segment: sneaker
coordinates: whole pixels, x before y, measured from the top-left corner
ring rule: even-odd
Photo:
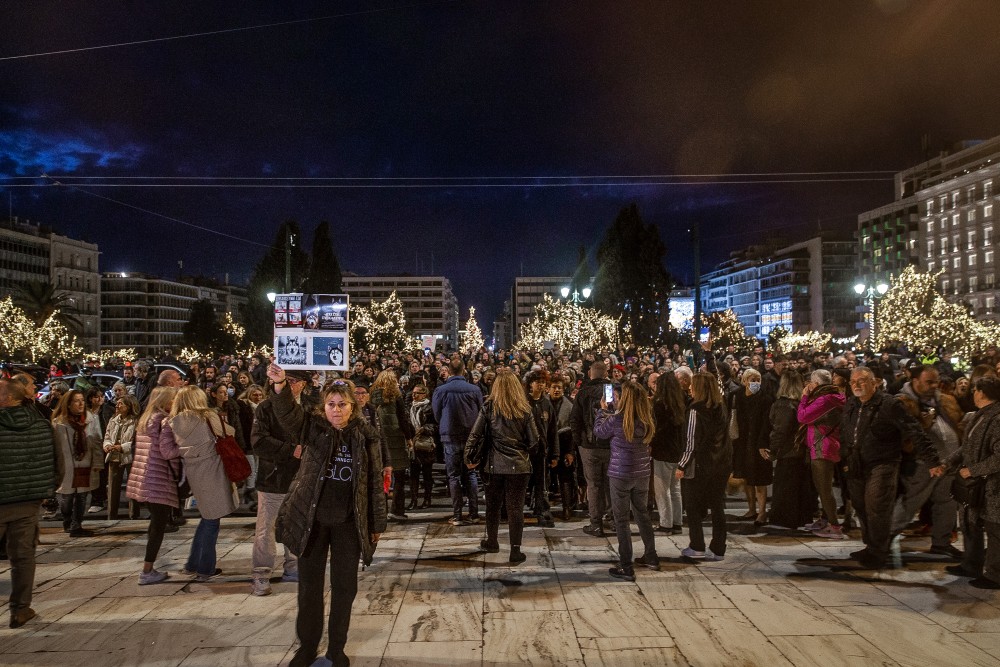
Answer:
[[[979,577],[972,579],[968,582],[970,586],[980,589],[996,590],[1000,588],[1000,583],[994,581],[985,577]]]
[[[521,552],[519,547],[511,547],[511,551],[509,557],[509,563],[513,564],[517,564],[525,561],[527,557],[523,552]]]
[[[823,519],[818,519],[813,522],[809,524],[800,527],[799,530],[806,531],[817,531],[821,530],[827,526],[828,522]]]
[[[481,518],[478,514],[474,514],[468,516],[466,523],[473,525],[479,524],[481,522]]]
[[[706,550],[703,560],[707,562],[718,562],[724,560],[724,555],[719,555],[714,553],[710,550]]]
[[[635,558],[634,563],[636,565],[640,565],[654,571],[660,571],[659,557],[655,554],[651,554],[646,556]]]
[[[210,575],[196,574],[195,579],[196,582],[203,583],[210,581],[214,579],[222,573],[221,568],[216,568],[214,572]]]
[[[673,535],[673,529],[669,526],[660,525],[654,528],[654,532],[663,534],[668,535]]]
[[[281,581],[287,583],[297,583],[299,580],[299,575],[297,571],[289,572],[287,571],[282,574]]]
[[[605,533],[602,526],[598,525],[589,525],[582,528],[583,532],[589,535],[596,537],[605,537]]]
[[[447,522],[453,526],[462,526],[467,524],[463,521],[461,517],[453,517]]]
[[[929,554],[943,555],[947,556],[954,560],[962,560],[964,557],[964,553],[959,549],[950,544],[945,546],[932,546],[928,551]]]
[[[705,558],[705,551],[697,551],[689,547],[686,547],[681,552],[681,556],[692,559],[697,559],[701,560]]]
[[[26,624],[29,621],[37,616],[36,612],[29,607],[22,608],[15,612],[12,612],[9,624],[10,628],[15,629],[19,628]]]
[[[149,572],[141,572],[139,576],[138,585],[146,585],[159,583],[164,581],[169,578],[169,574],[166,572],[162,572],[154,569]]]
[[[408,517],[404,514],[399,514],[389,513],[389,519],[393,521],[400,522],[406,521]]]
[[[259,578],[254,578],[251,583],[251,594],[255,596],[263,596],[270,595],[272,591],[269,579]]]
[[[609,575],[615,578],[631,582],[636,580],[634,571],[631,567],[625,568],[620,566],[609,568]]]
[[[488,553],[499,553],[499,544],[493,544],[489,543],[485,538],[480,541],[480,548],[484,551]]]
[[[179,527],[169,522],[164,528],[164,533],[174,533],[179,531]]]
[[[673,535],[681,535],[683,532],[683,526],[680,525],[676,525],[672,527],[671,531]]]
[[[821,529],[813,532],[815,536],[824,538],[842,540],[848,537],[844,535],[840,526],[831,524],[829,524]]]
[[[96,504],[89,507],[87,511],[88,514],[96,514],[101,512],[105,509],[101,506]]]

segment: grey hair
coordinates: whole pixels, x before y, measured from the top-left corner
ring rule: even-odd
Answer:
[[[830,371],[825,369],[819,369],[812,372],[810,376],[810,381],[820,385],[827,385],[832,383],[832,375]]]
[[[684,375],[688,377],[693,377],[693,372],[691,368],[685,365],[686,366],[680,366],[673,371],[677,375]]]

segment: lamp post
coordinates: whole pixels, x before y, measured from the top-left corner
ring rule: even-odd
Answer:
[[[584,287],[580,292],[573,286],[571,295],[571,287],[564,287],[560,290],[562,297],[567,299],[574,305],[575,319],[575,337],[577,347],[580,347],[580,303],[589,298],[592,292],[591,287]],[[582,293],[582,299],[580,298]]]
[[[864,304],[867,311],[867,317],[869,325],[869,346],[874,352],[876,329],[875,305],[876,299],[882,298],[888,291],[889,285],[881,281],[874,285],[869,285],[862,281],[855,283],[854,290],[856,294],[864,298]]]

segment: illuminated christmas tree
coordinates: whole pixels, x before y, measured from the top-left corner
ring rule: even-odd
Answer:
[[[415,339],[409,335],[406,329],[406,319],[402,304],[395,291],[383,302],[373,301],[368,307],[352,305],[350,311],[350,320],[351,340],[356,346],[360,344],[366,351],[379,352],[384,350],[395,351],[414,349],[416,344]]]
[[[565,303],[546,294],[542,302],[536,305],[534,316],[520,328],[520,345],[528,349],[538,350],[543,348],[545,342],[550,341],[559,347],[565,349],[579,343],[583,349],[591,349],[605,345],[616,346],[619,341],[619,320],[603,314],[594,309],[583,307],[573,303]]]
[[[58,321],[59,311],[55,310],[38,326],[8,297],[0,302],[0,357],[12,361],[28,361],[35,362],[43,358],[73,358],[82,354],[82,349],[77,343],[77,339]]]
[[[702,326],[709,328],[713,344],[713,348],[717,351],[725,350],[729,345],[733,345],[737,351],[748,351],[758,344],[757,340],[747,335],[745,328],[732,309],[702,315]]]
[[[470,314],[466,324],[465,330],[460,347],[461,353],[467,356],[472,356],[479,352],[484,346],[484,338],[475,317],[475,307],[470,307]]]

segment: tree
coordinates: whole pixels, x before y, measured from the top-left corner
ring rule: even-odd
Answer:
[[[405,315],[402,303],[394,291],[384,302],[373,301],[368,307],[352,305],[350,311],[350,338],[357,348],[371,352],[396,351],[416,349],[418,343],[407,332]]]
[[[254,344],[273,343],[273,306],[268,300],[266,295],[270,292],[284,292],[286,253],[286,239],[289,233],[294,240],[291,256],[291,291],[299,291],[306,277],[308,268],[308,257],[302,249],[300,228],[296,221],[290,220],[281,225],[270,248],[255,268],[248,286],[248,303],[244,311],[244,316],[248,340]]]
[[[59,311],[52,311],[41,324],[37,324],[8,296],[0,302],[0,359],[17,362],[28,361],[35,362],[43,358],[74,358],[81,354],[82,350],[75,338],[58,319]]]
[[[206,351],[210,353],[230,353],[235,352],[239,342],[233,332],[218,320],[211,300],[203,299],[198,301],[192,306],[190,318],[182,330],[185,344],[201,351]]]
[[[598,268],[594,289],[595,301],[599,309],[608,314],[621,314],[634,342],[640,345],[655,345],[661,341],[669,320],[668,297],[673,282],[662,264],[666,250],[655,225],[645,225],[634,203],[620,211],[614,222],[606,232],[597,252]]]
[[[738,351],[750,351],[759,341],[747,335],[745,328],[736,315],[731,309],[724,310],[702,315],[702,326],[709,328],[714,350],[725,350],[730,344]]]
[[[470,306],[470,313],[460,347],[460,351],[467,356],[471,356],[476,354],[484,347],[484,339],[481,331],[475,318],[475,308]]]
[[[552,341],[560,348],[567,349],[579,343],[583,349],[595,348],[604,345],[617,346],[618,340],[619,320],[603,314],[595,309],[585,307],[572,303],[564,303],[545,294],[541,303],[536,304],[533,317],[520,328],[520,345],[526,349],[541,350],[546,341]]]
[[[83,330],[83,323],[77,318],[78,311],[70,294],[64,291],[59,290],[51,282],[39,281],[29,281],[17,285],[14,292],[14,303],[26,313],[36,326],[41,326],[47,319],[55,314],[61,323],[79,332]]]
[[[308,276],[303,292],[313,294],[342,294],[342,274],[330,235],[328,222],[324,221],[318,224],[313,237],[312,257]]]

